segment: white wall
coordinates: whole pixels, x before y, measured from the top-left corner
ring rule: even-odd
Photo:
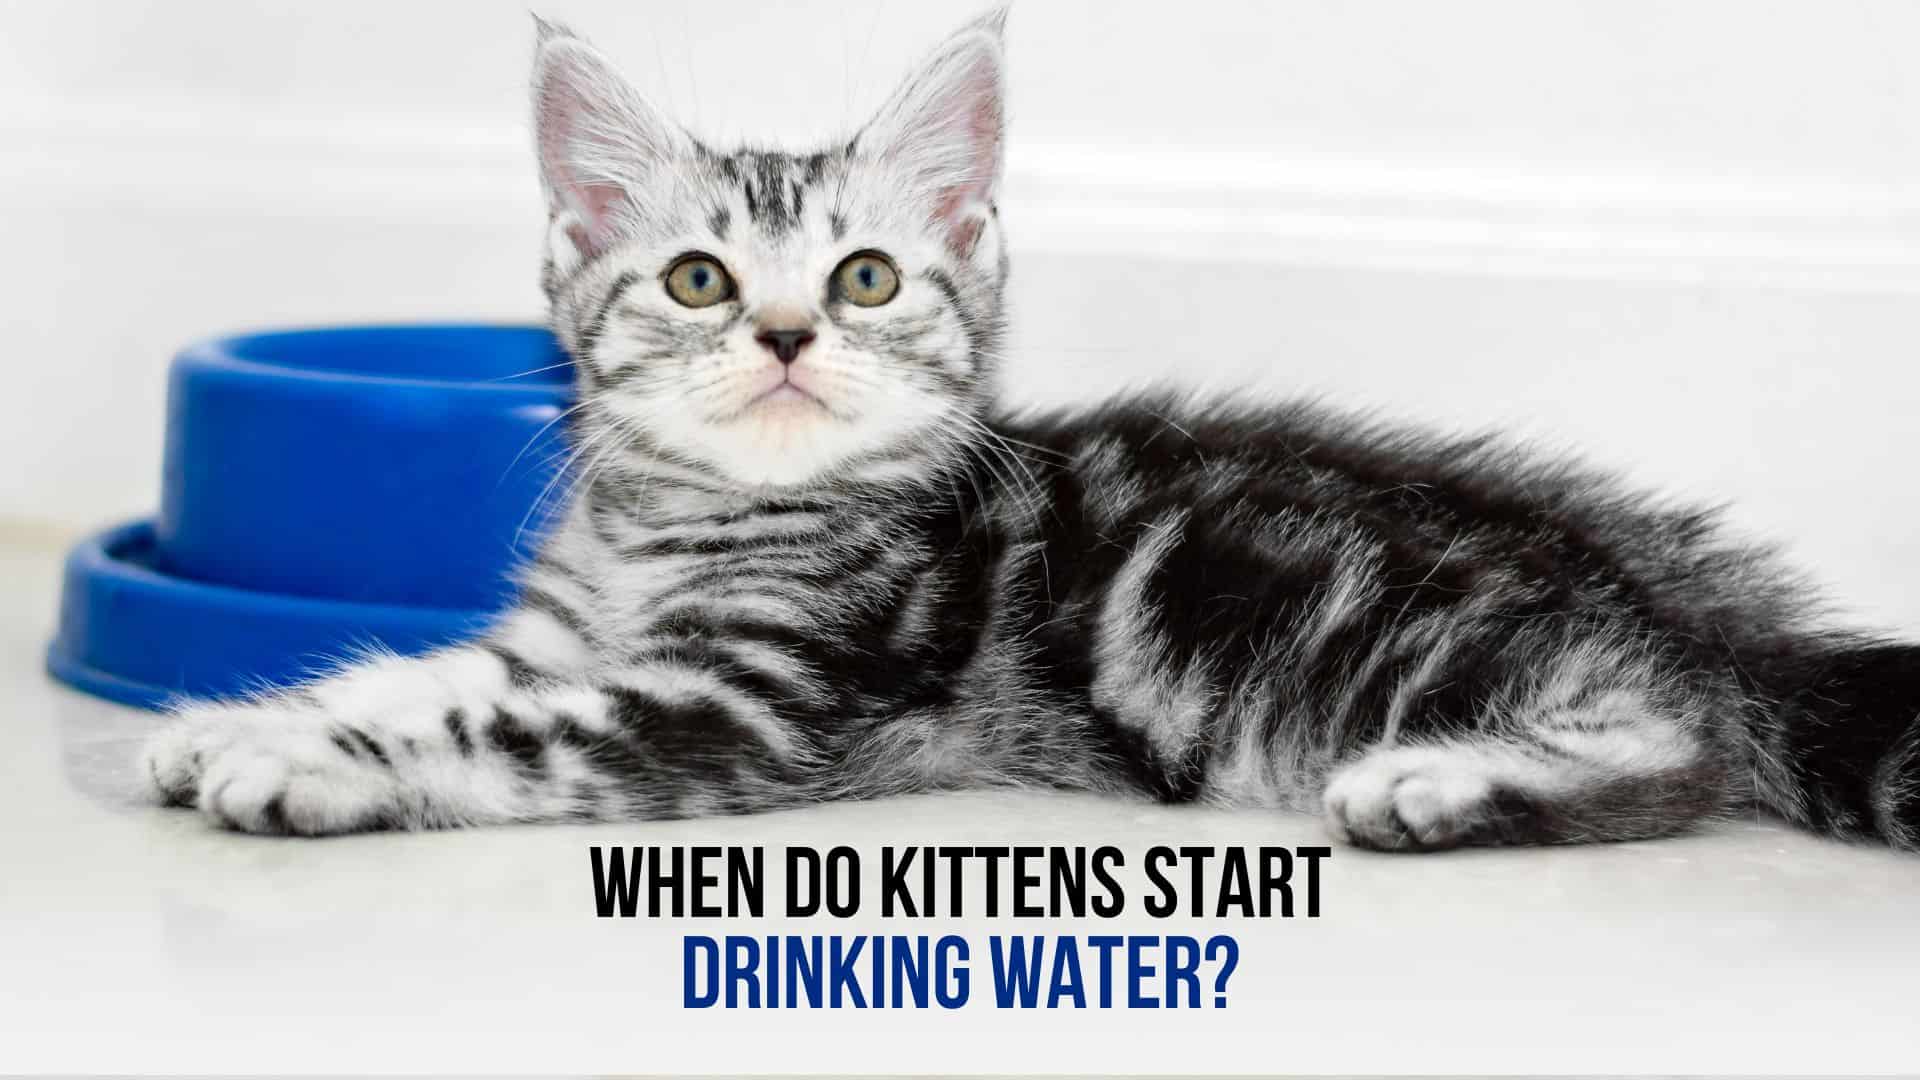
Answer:
[[[1022,0],[1011,21],[1015,129],[1006,206],[1015,246],[1021,397],[1065,400],[1152,377],[1316,390],[1443,422],[1510,422],[1684,492],[1737,499],[1741,521],[1787,539],[1854,608],[1920,627],[1920,522],[1906,460],[1908,419],[1920,404],[1920,68],[1906,59],[1920,35],[1920,4],[1826,0],[1508,0],[1152,3]],[[0,471],[0,519],[76,527],[147,510],[155,498],[165,362],[184,339],[243,326],[369,318],[538,317],[533,265],[539,222],[522,103],[531,30],[523,2],[73,2],[9,4],[0,23],[0,321],[12,394],[0,447],[24,467]],[[915,55],[972,6],[800,2],[726,6],[580,0],[546,5],[628,65],[636,81],[706,134],[786,142],[856,124]]]

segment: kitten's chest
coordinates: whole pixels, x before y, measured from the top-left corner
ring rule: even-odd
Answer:
[[[776,624],[803,631],[824,629],[869,590],[870,547],[860,528],[807,512],[726,516],[631,526],[598,544],[593,576],[597,582],[596,629],[603,640],[623,643],[664,636],[723,633],[728,626]]]

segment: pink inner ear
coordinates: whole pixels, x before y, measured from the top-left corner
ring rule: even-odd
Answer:
[[[970,255],[984,224],[978,215],[966,212],[966,208],[977,201],[967,188],[952,190],[943,200],[937,211],[937,218],[946,224],[948,247],[957,255],[964,257]]]
[[[562,195],[565,204],[578,215],[578,219],[568,226],[566,235],[583,257],[591,257],[599,253],[612,238],[614,216],[617,204],[627,196],[618,185],[599,183],[578,183],[567,177],[556,177],[551,180]]]
[[[556,73],[540,97],[538,122],[541,156],[549,185],[582,220],[567,229],[569,238],[584,258],[597,254],[610,239],[612,222],[618,204],[627,194],[618,184],[582,178],[575,143],[576,134],[593,110],[589,103],[574,87],[568,73]]]
[[[969,69],[967,78],[963,85],[963,99],[969,103],[966,113],[968,132],[972,146],[990,158],[997,156],[1002,124],[998,87],[997,70],[992,61],[983,58],[974,62]]]
[[[611,222],[616,206],[626,195],[618,185],[602,183],[572,183],[570,193],[584,219],[583,223],[570,229],[569,235],[583,255],[594,255],[610,238]]]
[[[967,149],[968,175],[959,183],[945,189],[936,211],[938,219],[948,225],[948,245],[959,255],[969,255],[980,234],[984,222],[969,209],[990,201],[997,176],[1002,126],[997,69],[992,58],[976,57],[968,65],[965,76],[954,88],[954,100],[959,106],[958,127]]]

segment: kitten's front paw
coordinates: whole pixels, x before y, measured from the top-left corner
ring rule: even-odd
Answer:
[[[385,751],[369,737],[349,732],[290,705],[263,704],[238,707],[201,707],[188,712],[150,740],[143,756],[158,797],[167,804],[193,807],[227,828],[266,834],[322,835],[386,827],[394,822],[395,791]]]
[[[1361,847],[1391,851],[1430,851],[1497,840],[1503,819],[1492,772],[1474,753],[1439,747],[1400,747],[1375,750],[1335,773],[1323,797],[1327,824],[1345,841]]]
[[[141,762],[152,783],[152,793],[161,805],[197,807],[206,769],[210,761],[254,726],[294,722],[292,710],[265,704],[234,706],[209,704],[190,706],[172,715],[166,727],[147,738],[141,754]]]

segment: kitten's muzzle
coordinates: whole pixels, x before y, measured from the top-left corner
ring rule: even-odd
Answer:
[[[762,330],[754,337],[757,342],[771,351],[782,364],[792,364],[798,357],[801,349],[817,337],[811,329],[786,329],[784,330]]]

